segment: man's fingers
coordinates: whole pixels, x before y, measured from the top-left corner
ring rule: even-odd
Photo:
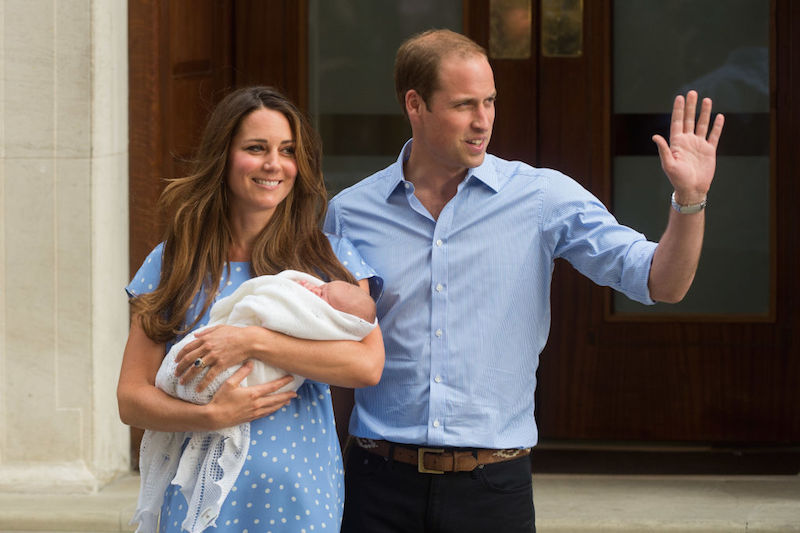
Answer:
[[[708,137],[708,142],[716,149],[721,135],[724,123],[724,116],[721,114],[717,114],[714,121],[711,132]]]
[[[686,98],[686,104],[684,114],[683,132],[686,133],[693,134],[695,130],[695,120],[697,99],[698,97],[696,91],[688,91]]]
[[[701,105],[701,109],[695,132],[699,137],[705,138],[709,127],[712,104],[711,98],[704,98]]]
[[[675,96],[670,126],[670,138],[673,138],[683,133],[684,122],[685,100],[682,95]]]
[[[662,163],[671,159],[672,155],[671,151],[667,142],[661,135],[655,134],[652,138],[653,142],[657,145],[657,147]]]

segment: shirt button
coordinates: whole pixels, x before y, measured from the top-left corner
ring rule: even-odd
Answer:
[[[444,288],[442,284],[437,284],[435,288],[435,289],[437,292],[441,292],[443,289]]]
[[[441,329],[437,329],[435,332],[436,337],[441,337],[443,333]]]
[[[443,245],[443,241],[440,239],[439,238],[436,242],[436,246],[439,247],[441,247]]]
[[[440,376],[436,376],[434,379],[435,382],[437,383],[441,383],[442,381],[442,377]]]
[[[436,419],[433,423],[433,425],[436,429],[437,428],[441,425],[439,421],[437,420]]]
[[[407,190],[410,186],[410,183],[406,182],[405,184],[404,182],[404,186]]]

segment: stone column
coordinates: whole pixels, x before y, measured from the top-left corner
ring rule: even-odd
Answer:
[[[128,431],[117,415],[115,388],[128,325],[128,308],[122,290],[128,279],[127,4],[124,0],[3,0],[0,4],[0,491],[94,491],[128,468]]]

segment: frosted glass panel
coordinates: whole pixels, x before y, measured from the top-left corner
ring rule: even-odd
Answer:
[[[448,28],[460,32],[462,27],[462,0],[321,0],[309,0],[309,93],[310,113],[323,139],[323,167],[329,191],[333,194],[391,163],[395,160],[404,141],[410,138],[410,129],[395,96],[393,77],[394,56],[398,47],[408,36],[432,28]]]
[[[613,211],[620,221],[645,233],[650,240],[658,241],[665,228],[672,188],[660,167],[655,146],[649,138],[656,132],[668,137],[669,117],[674,96],[694,89],[713,100],[714,111],[726,114],[726,124],[718,150],[717,172],[708,197],[705,242],[695,282],[683,302],[673,305],[642,306],[618,294],[613,295],[615,313],[742,315],[767,315],[770,309],[770,187],[769,22],[770,2],[766,0],[618,0],[614,2],[613,113]]]
[[[769,112],[769,0],[614,0],[614,109],[616,113],[662,113],[669,109],[673,96],[693,88],[713,99],[716,110],[724,113],[737,112]]]
[[[674,305],[662,304],[643,306],[619,295],[615,296],[615,311],[622,312],[744,314],[766,314],[769,309],[769,185],[769,157],[720,157],[707,213],[705,241],[700,263],[694,284],[683,302]],[[645,157],[617,158],[615,177],[615,207],[620,221],[644,233],[649,239],[657,241],[664,231],[669,208],[668,199],[673,189],[661,172],[657,158]]]

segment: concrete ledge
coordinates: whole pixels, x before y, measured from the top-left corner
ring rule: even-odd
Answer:
[[[0,532],[7,533],[38,531],[39,532],[93,532],[112,533],[136,530],[127,524],[135,509],[138,493],[139,475],[130,474],[115,480],[97,492],[89,494],[19,494],[0,493]]]
[[[700,533],[751,533],[800,532],[800,476],[745,476],[727,477],[566,475],[536,474],[533,479],[537,518],[537,532],[542,533],[625,533],[658,531]],[[18,533],[36,531],[43,533],[95,532],[114,533],[135,530],[127,524],[135,509],[139,478],[132,474],[118,479],[94,494],[19,494],[0,494],[0,533]]]
[[[800,532],[800,476],[776,476],[764,477],[738,476],[734,477],[640,476],[534,475],[534,497],[537,515],[537,530],[541,532],[647,532],[652,531],[699,532]]]
[[[107,485],[113,478],[115,474],[110,474],[104,480],[98,477],[88,469],[83,461],[74,461],[63,463],[26,463],[0,466],[0,494],[12,492],[16,493],[47,494],[67,494],[71,495],[96,493],[98,489]]]

